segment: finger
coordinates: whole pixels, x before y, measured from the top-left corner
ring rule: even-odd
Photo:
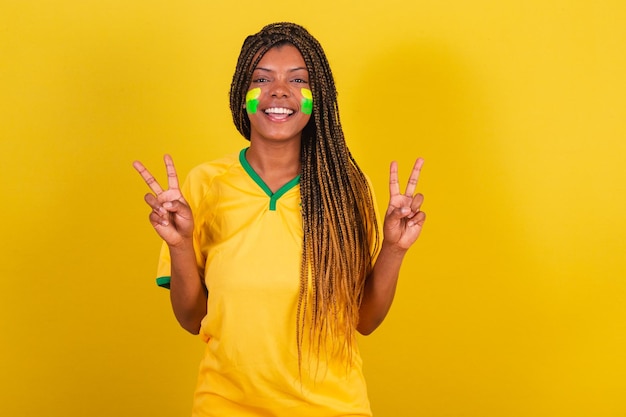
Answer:
[[[424,162],[423,158],[418,158],[415,162],[406,188],[405,195],[412,197],[415,192],[419,178],[420,172]]]
[[[152,194],[146,194],[144,197],[145,202],[153,209],[153,212],[161,216],[167,216],[168,213],[159,200]]]
[[[133,166],[142,177],[146,183],[154,193],[158,195],[163,192],[163,190],[154,177],[140,161],[133,162]]]
[[[152,211],[149,216],[149,220],[153,227],[162,226],[168,226],[169,224],[169,217],[167,216],[162,216],[158,213],[154,211]]]
[[[190,220],[192,216],[191,210],[187,204],[178,200],[174,200],[163,203],[163,207],[166,211],[182,218]]]
[[[405,218],[411,215],[411,211],[409,207],[405,206],[403,207],[398,207],[391,209],[393,210],[388,211],[387,216],[392,219],[398,220],[404,218]]]
[[[168,185],[169,189],[179,189],[179,183],[176,170],[171,156],[166,154],[164,158],[168,180]]]
[[[414,215],[420,211],[422,205],[424,200],[424,196],[420,193],[418,193],[412,198],[410,206],[411,207],[411,211]]]
[[[409,221],[409,226],[412,226],[417,225],[421,227],[424,223],[426,218],[426,214],[424,212],[420,211]]]
[[[398,177],[398,165],[396,161],[392,161],[390,165],[389,188],[389,192],[392,197],[400,194],[400,191]]]

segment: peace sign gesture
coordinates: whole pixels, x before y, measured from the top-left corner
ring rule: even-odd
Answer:
[[[418,158],[414,165],[404,194],[401,194],[398,176],[398,165],[395,161],[391,163],[390,170],[390,179],[389,183],[390,199],[384,222],[384,241],[396,246],[400,249],[406,250],[416,241],[419,236],[426,217],[425,213],[421,211],[421,206],[425,197],[419,193],[415,194],[420,172],[424,162],[423,158]]]
[[[153,176],[141,162],[135,161],[132,165],[139,173],[153,192],[145,195],[144,199],[148,205],[152,208],[149,218],[152,225],[164,241],[170,246],[177,246],[187,239],[191,239],[194,225],[192,213],[179,188],[178,177],[171,156],[165,154],[164,159],[168,180],[168,189],[164,190]]]

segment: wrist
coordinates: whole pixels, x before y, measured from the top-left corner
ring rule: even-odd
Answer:
[[[172,253],[179,253],[186,252],[190,250],[193,251],[193,242],[192,238],[182,238],[181,240],[175,243],[168,244],[169,249],[171,254]]]
[[[402,260],[408,250],[408,249],[400,246],[394,243],[383,240],[379,256],[384,253],[386,257],[387,256],[392,256]]]

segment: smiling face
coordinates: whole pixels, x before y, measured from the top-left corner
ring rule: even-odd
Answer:
[[[259,62],[252,75],[252,79],[246,98],[246,109],[250,122],[251,130],[250,141],[300,141],[302,131],[309,121],[312,110],[312,104],[308,71],[302,55],[296,47],[288,44],[269,49]]]

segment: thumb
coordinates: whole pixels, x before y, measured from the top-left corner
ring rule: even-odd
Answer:
[[[412,213],[410,207],[404,206],[402,207],[397,207],[393,208],[388,212],[388,216],[392,219],[398,220],[408,216]]]
[[[171,201],[167,201],[163,203],[163,208],[170,213],[174,213],[182,217],[187,218],[191,218],[191,210],[187,204],[178,200]]]

